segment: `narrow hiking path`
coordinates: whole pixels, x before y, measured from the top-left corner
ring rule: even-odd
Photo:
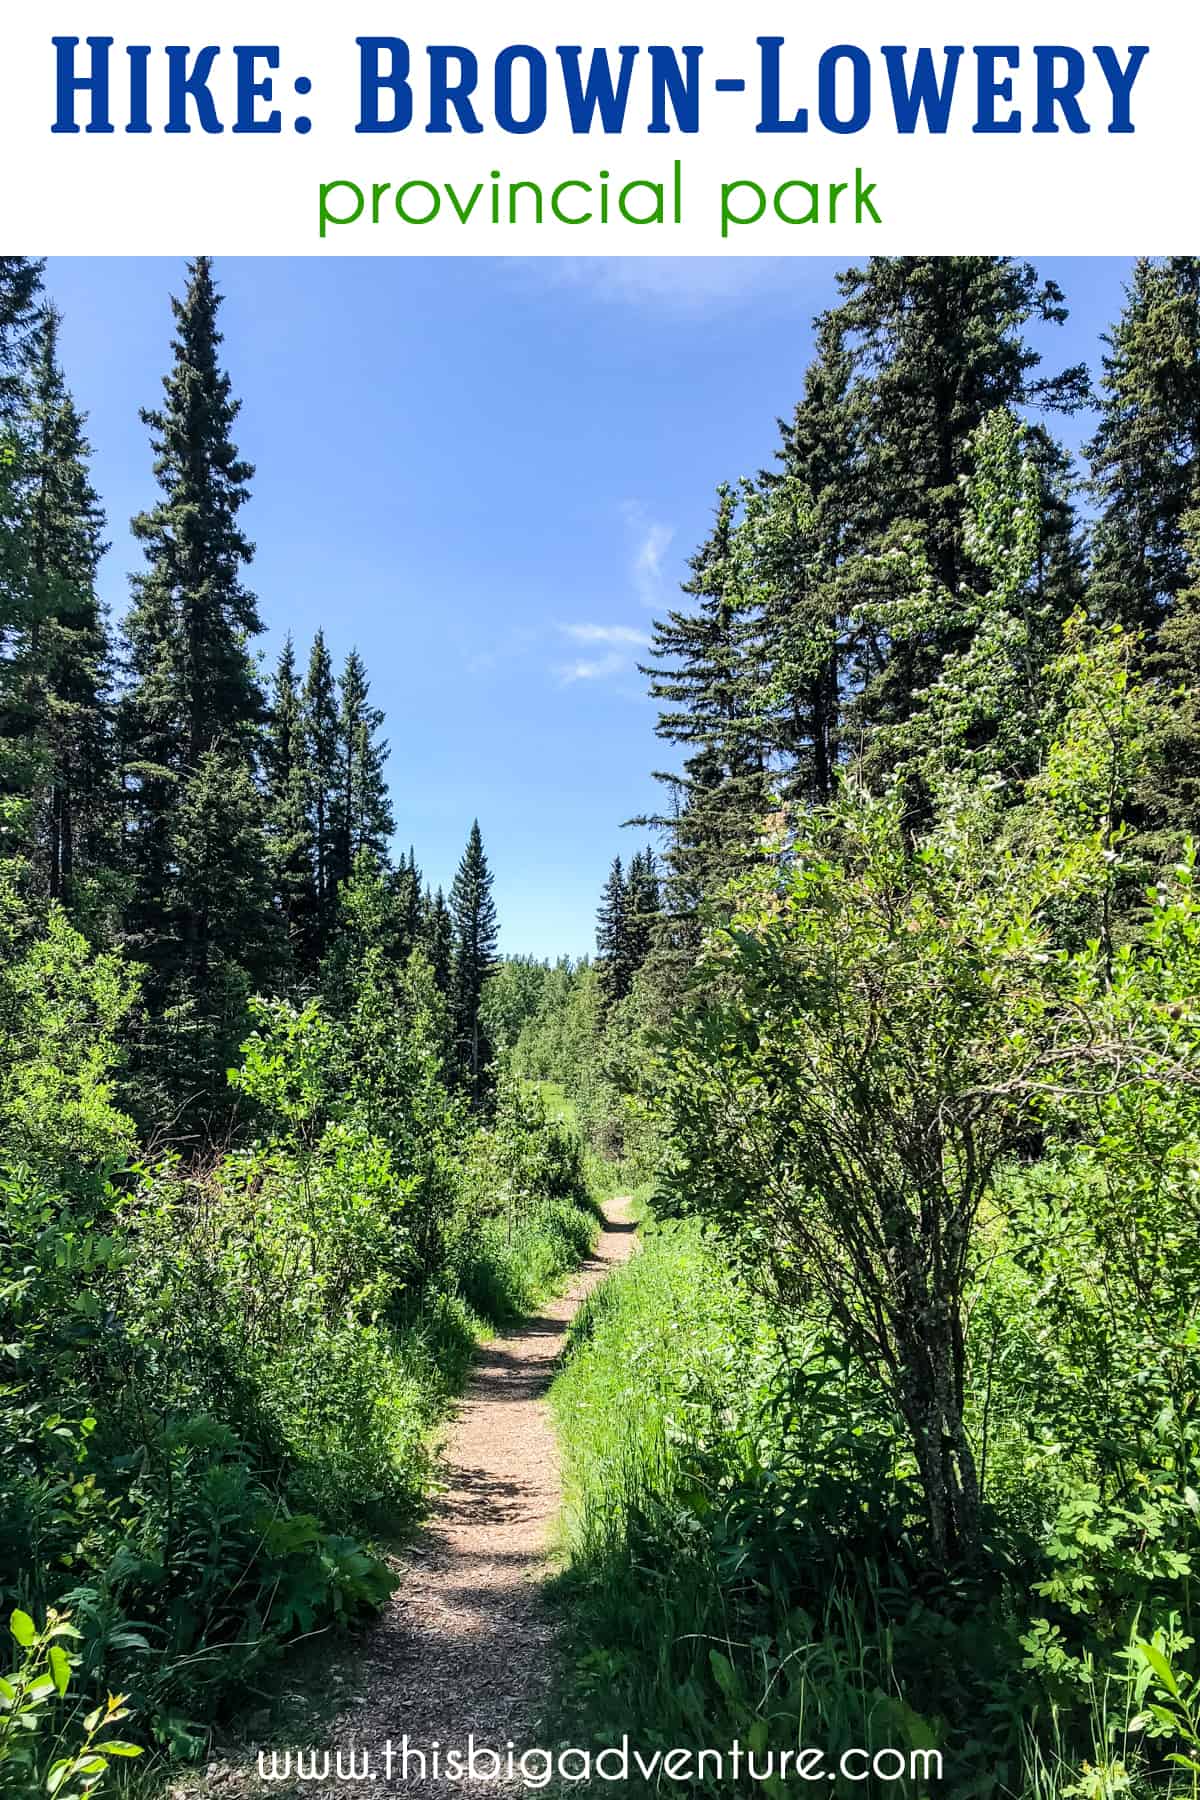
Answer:
[[[511,1739],[518,1752],[530,1747],[551,1672],[552,1626],[540,1585],[562,1496],[555,1436],[545,1397],[572,1318],[587,1295],[632,1252],[635,1230],[626,1198],[607,1202],[595,1252],[582,1264],[565,1292],[536,1315],[481,1347],[471,1379],[446,1436],[441,1462],[444,1485],[428,1522],[402,1558],[403,1577],[386,1611],[358,1652],[357,1703],[330,1727],[324,1739],[331,1749],[366,1748],[377,1771],[389,1739],[397,1757],[405,1734],[414,1749],[466,1747],[468,1738],[504,1753]],[[400,1793],[420,1797],[464,1792],[464,1782],[421,1778],[415,1760],[402,1781],[396,1761],[392,1780],[372,1783],[372,1794]],[[503,1781],[471,1781],[470,1792],[481,1797],[513,1792]],[[346,1787],[332,1785],[305,1791],[344,1795]]]

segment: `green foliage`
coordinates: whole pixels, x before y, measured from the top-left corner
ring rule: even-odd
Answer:
[[[280,1483],[282,1445],[269,1437],[269,1380],[287,1344],[263,1345],[261,1316],[243,1339],[251,1360],[237,1366],[236,1304],[254,1305],[236,1240],[225,1259],[199,1256],[193,1209],[163,1204],[160,1183],[133,1208],[113,1209],[114,1195],[97,1195],[87,1212],[19,1180],[6,1183],[0,1271],[10,1372],[0,1398],[6,1436],[14,1451],[4,1478],[0,1576],[7,1593],[25,1602],[68,1606],[81,1635],[82,1671],[89,1685],[118,1676],[157,1717],[183,1697],[204,1716],[287,1637],[324,1620],[348,1617],[387,1591],[386,1572],[352,1545],[294,1512]]]
[[[294,645],[289,633],[277,663],[273,681],[265,754],[266,791],[265,816],[273,892],[282,916],[289,962],[295,968],[308,962],[316,922],[317,902],[313,833],[309,822],[313,773],[298,680]]]
[[[378,738],[384,714],[369,701],[370,686],[364,663],[356,651],[349,652],[339,682],[339,706],[338,729],[340,760],[338,783],[332,810],[332,825],[335,848],[335,879],[340,883],[348,881],[360,858],[366,855],[381,865],[395,825],[383,771],[389,747]]]
[[[336,675],[319,631],[302,681],[289,643],[266,706],[252,647],[261,628],[239,518],[249,494],[208,259],[191,264],[161,409],[147,413],[160,498],[133,523],[147,555],[123,629],[127,684],[113,720],[108,632],[95,589],[102,517],[36,262],[0,257],[0,1433],[0,1579],[23,1658],[0,1692],[0,1787],[84,1795],[108,1772],[119,1683],[164,1748],[198,1754],[209,1723],[295,1636],[346,1624],[383,1602],[393,1579],[370,1543],[416,1517],[429,1482],[429,1439],[483,1329],[529,1308],[589,1247],[589,1196],[655,1177],[657,1208],[681,1214],[581,1315],[558,1396],[570,1476],[571,1594],[581,1629],[572,1690],[595,1724],[644,1740],[944,1746],[959,1795],[1100,1796],[1197,1793],[1198,1254],[1200,907],[1195,895],[1197,603],[1197,259],[1139,262],[1106,359],[1091,468],[1098,513],[1085,566],[1066,457],[1046,417],[1083,399],[1083,371],[1043,379],[1030,331],[1066,316],[1059,289],[1013,258],[911,256],[845,272],[773,470],[719,489],[715,525],[653,637],[647,674],[677,766],[664,770],[663,865],[641,850],[609,877],[594,964],[498,962],[492,875],[476,823],[447,902],[424,887],[414,850],[392,865],[383,719],[355,651]],[[67,1678],[100,1707],[71,1723]]]
[[[1007,257],[953,257],[876,257],[838,277],[843,298],[822,323],[849,360],[852,382],[847,399],[863,481],[856,497],[863,535],[877,540],[899,519],[915,522],[937,580],[953,595],[971,571],[971,555],[965,543],[961,479],[970,472],[972,436],[993,410],[1037,403],[1068,411],[1086,398],[1086,370],[1077,366],[1049,379],[1038,374],[1041,359],[1025,334],[1030,322],[1062,324],[1068,312],[1056,283],[1041,281],[1032,265]],[[910,680],[927,658],[901,655],[890,668],[893,680],[879,685],[881,710],[894,700],[904,707],[921,680]],[[935,639],[920,646],[922,653],[944,647]]]
[[[1128,1654],[1135,1671],[1134,1690],[1136,1701],[1145,1708],[1134,1725],[1145,1729],[1151,1738],[1163,1739],[1182,1746],[1171,1750],[1168,1761],[1191,1774],[1194,1793],[1200,1773],[1200,1681],[1194,1676],[1176,1668],[1169,1653],[1167,1634],[1159,1630],[1152,1639],[1133,1637]]]
[[[552,1392],[567,1460],[570,1563],[563,1594],[575,1614],[569,1710],[583,1713],[598,1739],[628,1733],[643,1745],[741,1740],[763,1750],[822,1744],[831,1756],[852,1745],[918,1747],[942,1745],[955,1702],[970,1705],[959,1666],[965,1640],[936,1618],[936,1597],[887,1534],[911,1506],[911,1466],[898,1465],[887,1417],[870,1385],[829,1339],[807,1329],[781,1343],[767,1314],[693,1222],[654,1229],[641,1253],[590,1300],[573,1327],[569,1361]],[[896,1696],[896,1665],[923,1671],[911,1705]],[[971,1654],[994,1667],[997,1653],[981,1629]]]
[[[681,1001],[623,1017],[623,1060],[597,1021],[577,1032],[574,1065],[657,1115],[660,1208],[713,1221],[720,1238],[674,1225],[585,1309],[557,1392],[572,1495],[573,1702],[601,1737],[629,1727],[653,1744],[722,1731],[762,1745],[939,1744],[952,1764],[950,1793],[1090,1796],[1194,1792],[1197,1492],[1196,1046],[1200,953],[1191,846],[1166,865],[1134,822],[1163,741],[1163,697],[1136,678],[1137,641],[1063,612],[1070,581],[1048,583],[1044,457],[1006,410],[968,435],[954,513],[933,493],[922,533],[903,527],[812,589],[836,619],[839,594],[909,670],[828,803],[763,819],[736,881],[700,896],[708,931]],[[801,534],[820,550],[819,511],[789,477],[746,492],[726,550],[729,592],[766,633],[786,652],[754,726],[783,761],[776,714],[805,665],[773,621]],[[519,1039],[516,1060],[537,1071],[570,1014],[569,980]],[[696,690],[691,724],[704,734],[707,704]]]
[[[85,1795],[123,1751],[106,1729],[124,1710],[105,1688],[124,1687],[166,1755],[199,1756],[212,1725],[295,1638],[349,1625],[385,1601],[395,1579],[372,1545],[415,1521],[431,1485],[431,1432],[464,1379],[478,1336],[537,1302],[587,1251],[593,1231],[582,1145],[527,1086],[507,1075],[492,1096],[493,1043],[513,1043],[536,1000],[501,981],[484,1007],[498,936],[491,875],[475,825],[450,901],[427,892],[413,850],[393,868],[383,720],[356,651],[336,678],[320,631],[303,682],[289,641],[266,705],[253,650],[262,623],[244,575],[254,551],[239,524],[254,472],[232,442],[239,406],[221,359],[220,298],[209,258],[190,263],[160,409],[147,412],[159,499],[132,523],[147,556],[122,625],[124,689],[113,716],[108,635],[95,587],[102,523],[83,428],[58,362],[58,315],[41,308],[41,264],[0,258],[0,1441],[0,1586],[26,1657],[0,1692],[0,1789]],[[67,1635],[86,1719],[79,1731],[63,1716]]]
[[[573,967],[564,962],[543,970],[535,1009],[530,1010],[505,1060],[511,1071],[536,1082],[560,1084],[569,1102],[570,1114],[600,1170],[614,1171],[606,1191],[627,1190],[647,1180],[655,1169],[661,1147],[651,1115],[638,1091],[652,1033],[651,1009],[656,1001],[658,967],[647,964],[634,977],[626,997],[605,1009],[600,967],[585,962]],[[645,879],[658,883],[651,870]]]
[[[1171,1793],[1170,1757],[1190,1752],[1187,1717],[1136,1649],[1151,1616],[1165,1621],[1150,1635],[1174,1664],[1178,1691],[1189,1692],[1186,1559],[1178,1549],[1195,1531],[1195,1513],[1161,1490],[1127,1511],[1079,1487],[1079,1463],[1029,1419],[1028,1365],[996,1352],[973,1309],[973,1398],[994,1413],[987,1470],[989,1575],[981,1582],[931,1574],[910,1525],[921,1513],[916,1464],[872,1375],[828,1332],[820,1299],[787,1323],[733,1272],[718,1242],[695,1221],[651,1223],[643,1253],[595,1294],[573,1325],[569,1358],[552,1392],[566,1461],[570,1562],[562,1589],[572,1631],[561,1728],[609,1742],[623,1731],[649,1745],[733,1739],[779,1749],[808,1744],[940,1748],[945,1758],[945,1791],[953,1795]],[[1042,1527],[1055,1492],[1070,1493],[1052,1533]],[[1015,1296],[994,1295],[1006,1318]],[[1008,1407],[1020,1426],[1003,1428]]]
[[[103,886],[113,863],[114,793],[109,695],[111,657],[105,618],[95,589],[104,517],[89,478],[84,422],[68,391],[59,361],[59,315],[48,307],[31,350],[29,417],[31,435],[24,473],[30,486],[27,543],[30,571],[28,636],[9,673],[22,682],[27,750],[33,764],[30,854],[33,889],[78,911],[88,891]]]
[[[164,1103],[193,1121],[211,1111],[223,1087],[223,1071],[239,1035],[250,985],[268,974],[277,951],[257,777],[256,732],[265,708],[249,646],[262,625],[242,573],[254,550],[237,523],[253,472],[231,440],[239,406],[220,361],[219,296],[208,257],[192,262],[184,299],[171,301],[177,329],[161,409],[142,413],[152,436],[160,501],[133,521],[132,530],[146,550],[146,569],[134,579],[132,604],[124,622],[129,679],[118,717],[126,812],[125,853],[132,880],[125,922],[126,938],[147,969],[147,995],[154,1024],[141,1043],[141,1062]]]
[[[768,763],[770,739],[762,714],[759,690],[764,677],[764,639],[758,593],[746,582],[739,554],[738,494],[726,484],[719,489],[713,531],[690,560],[690,575],[682,590],[696,602],[693,610],[674,608],[655,622],[646,674],[651,696],[665,703],[654,727],[658,736],[687,750],[681,771],[657,772],[671,803],[665,815],[634,821],[670,831],[665,880],[668,917],[657,934],[657,948],[666,966],[678,972],[694,952],[699,940],[701,902],[713,900],[753,842],[769,796]]]
[[[317,630],[311,649],[302,700],[310,814],[309,825],[313,850],[313,875],[315,894],[312,953],[318,959],[326,952],[333,928],[337,900],[338,858],[336,824],[340,745],[340,722],[333,668],[323,631]]]
[[[43,932],[36,932],[11,887],[0,883],[0,1142],[19,1160],[69,1186],[98,1167],[112,1171],[130,1160],[134,1147],[134,1127],[119,1105],[115,1079],[125,1058],[119,1035],[137,1001],[137,974],[115,954],[97,954],[56,905],[50,909]]]
[[[481,999],[481,1013],[489,1040],[501,1055],[513,1050],[525,1026],[538,1012],[544,988],[551,974],[550,965],[530,958],[504,958],[485,985]]]
[[[81,1636],[81,1676],[90,1687],[120,1679],[166,1748],[194,1755],[248,1677],[298,1636],[348,1623],[385,1600],[395,1580],[365,1540],[416,1518],[430,1482],[429,1432],[464,1377],[476,1336],[532,1304],[580,1259],[591,1239],[578,1143],[526,1089],[506,1087],[491,1125],[468,1127],[440,1081],[427,1016],[441,1001],[418,952],[406,970],[388,972],[367,940],[338,965],[343,1014],[317,1003],[260,1002],[233,1082],[257,1118],[259,1137],[196,1168],[171,1157],[113,1186],[96,1167],[66,1200],[49,1180],[18,1169],[2,1185],[0,1304],[8,1373],[0,1394],[0,1429],[16,1451],[0,1481],[0,1587],[22,1604],[68,1606]],[[378,879],[365,877],[346,914],[353,921],[379,901]]]
[[[1197,372],[1200,343],[1200,260],[1193,257],[1142,258],[1135,264],[1124,308],[1108,339],[1102,379],[1100,423],[1089,447],[1093,489],[1101,513],[1096,531],[1094,589],[1108,616],[1156,635],[1188,580],[1186,517],[1196,502],[1197,459],[1200,454],[1200,377]]]
[[[449,906],[454,928],[454,952],[451,993],[456,1065],[459,1078],[473,1106],[479,1110],[484,1100],[493,1053],[486,1035],[486,1020],[482,1005],[485,986],[494,969],[498,942],[495,903],[492,897],[493,881],[477,819],[472,826],[451,890]]]
[[[74,1661],[65,1645],[81,1636],[67,1618],[50,1609],[40,1631],[28,1614],[18,1608],[12,1612],[8,1628],[20,1655],[19,1665],[0,1681],[0,1794],[23,1796],[38,1792],[64,1800],[84,1800],[101,1786],[115,1759],[122,1761],[142,1755],[142,1747],[117,1736],[104,1735],[130,1715],[121,1695],[109,1694],[104,1704],[88,1713],[82,1721],[82,1734],[64,1752],[62,1741],[48,1747],[45,1741],[68,1694]]]
[[[603,893],[596,921],[597,970],[601,986],[603,1003],[606,1010],[628,998],[636,977],[654,949],[661,912],[659,881],[654,854],[649,849],[635,853],[626,872],[616,857]]]
[[[591,1247],[595,1223],[586,1208],[588,1191],[581,1145],[574,1131],[551,1115],[540,1092],[519,1079],[507,1076],[500,1083],[493,1120],[476,1131],[462,1174],[463,1210],[448,1252],[457,1279],[470,1303],[490,1318],[514,1319],[530,1309],[540,1295],[551,1290]]]

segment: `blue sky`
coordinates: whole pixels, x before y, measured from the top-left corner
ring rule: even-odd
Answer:
[[[354,645],[365,655],[377,703],[386,710],[398,844],[413,844],[428,879],[448,886],[473,816],[478,816],[493,869],[504,951],[549,956],[590,952],[597,893],[614,854],[630,855],[641,839],[620,823],[657,803],[649,770],[671,764],[635,666],[650,620],[674,599],[687,556],[706,533],[716,484],[764,466],[774,452],[776,418],[791,411],[811,347],[811,317],[834,297],[835,260],[727,259],[219,260],[226,362],[243,403],[238,443],[257,469],[246,525],[258,548],[250,579],[259,596],[269,662],[290,628],[302,654],[321,625],[338,660]],[[181,289],[181,260],[53,259],[47,285],[64,313],[63,353],[72,387],[89,416],[95,477],[111,522],[102,591],[118,614],[139,556],[126,523],[155,496],[148,443],[137,408],[157,404],[171,336],[167,293]],[[1073,314],[1066,328],[1043,332],[1046,368],[1099,357],[1099,336],[1120,309],[1125,260],[1060,260],[1039,265],[1062,284]],[[1063,434],[1078,442],[1088,422],[1073,420]]]

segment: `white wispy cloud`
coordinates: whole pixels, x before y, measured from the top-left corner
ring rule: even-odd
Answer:
[[[624,672],[627,667],[628,659],[622,652],[610,652],[604,656],[592,659],[579,659],[559,667],[558,674],[561,682],[565,685],[582,681],[602,680]]]
[[[572,643],[603,649],[604,653],[552,665],[552,671],[562,685],[624,678],[626,684],[638,680],[634,673],[638,651],[645,650],[651,643],[651,635],[644,626],[588,621],[559,622],[557,631]],[[628,576],[635,595],[647,611],[661,609],[666,597],[665,558],[675,535],[673,527],[653,517],[645,504],[637,499],[624,502],[619,508],[629,542]]]
[[[621,625],[606,625],[590,623],[571,623],[559,625],[562,633],[576,642],[617,645],[646,646],[650,641],[648,633],[636,627]]]
[[[633,540],[631,572],[635,591],[644,606],[652,610],[661,604],[664,596],[664,559],[675,535],[673,527],[651,517],[641,501],[626,501],[621,508],[626,526]]]

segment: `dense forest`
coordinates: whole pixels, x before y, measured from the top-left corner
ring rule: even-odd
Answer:
[[[578,1141],[496,1065],[484,995],[498,947],[491,869],[474,823],[449,896],[428,890],[412,850],[394,860],[382,717],[357,653],[336,672],[320,633],[302,669],[290,639],[265,685],[254,652],[261,619],[246,576],[253,551],[238,523],[254,475],[233,438],[238,407],[220,360],[219,297],[207,259],[190,265],[159,409],[145,412],[149,506],[133,523],[146,556],[115,634],[95,592],[104,526],[82,421],[59,366],[57,321],[36,262],[0,260],[0,1233],[0,1583],[19,1664],[0,1686],[0,1792],[84,1792],[131,1749],[196,1756],[212,1723],[284,1644],[380,1605],[394,1578],[374,1544],[419,1510],[429,1483],[429,1428],[457,1389],[479,1334],[522,1312],[579,1259],[593,1232]],[[137,1742],[118,1736],[117,1715],[133,1711]],[[106,1692],[129,1696],[109,1717]]]
[[[1200,918],[1193,850],[1200,802],[1200,258],[1138,262],[1095,369],[1042,367],[1065,295],[1013,258],[880,258],[845,273],[767,467],[722,486],[676,607],[656,623],[645,672],[668,754],[661,803],[602,889],[594,960],[500,960],[488,857],[474,824],[450,896],[428,892],[412,849],[396,858],[383,721],[357,654],[338,673],[319,634],[304,666],[290,640],[264,683],[241,510],[249,494],[208,260],[191,264],[159,408],[143,413],[156,500],[133,523],[145,557],[116,631],[96,598],[105,523],[36,263],[0,259],[0,1350],[0,1580],[17,1664],[0,1689],[0,1792],[85,1792],[137,1762],[202,1754],[210,1729],[295,1639],[370,1615],[396,1582],[381,1545],[418,1514],[430,1482],[429,1431],[461,1384],[478,1336],[523,1312],[587,1251],[599,1193],[636,1188],[643,1246],[581,1309],[554,1393],[568,1487],[559,1724],[566,1739],[878,1750],[873,1776],[828,1791],[1055,1798],[1200,1793],[1200,1665],[1191,1567],[1200,1550]],[[1056,421],[1089,417],[1082,459],[1063,448]]]
[[[501,972],[528,1009],[510,1063],[528,1077],[564,1080],[594,1141],[648,1182],[644,1251],[584,1308],[556,1394],[570,1487],[571,1706],[606,1739],[628,1728],[640,1742],[880,1748],[879,1792],[1097,1796],[1200,1792],[1200,1671],[1193,1575],[1199,1550],[1200,916],[1194,873],[1200,743],[1200,260],[1139,262],[1096,371],[1044,369],[1029,339],[1066,316],[1064,295],[1024,263],[994,258],[895,258],[845,272],[768,468],[722,488],[679,606],[657,623],[645,673],[669,747],[656,858],[614,868],[602,895],[595,963]],[[1057,441],[1054,420],[1088,407],[1092,423],[1082,465]],[[942,1751],[942,1779],[922,1778],[926,1749]]]

